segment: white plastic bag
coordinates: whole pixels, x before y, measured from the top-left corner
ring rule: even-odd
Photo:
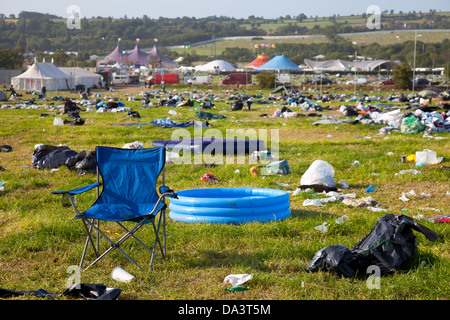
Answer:
[[[302,185],[323,185],[329,187],[335,187],[336,183],[334,179],[334,169],[328,162],[321,160],[315,160],[303,175],[302,175],[300,183]]]
[[[57,126],[64,125],[64,122],[62,118],[58,117],[54,118],[54,120],[53,125]]]
[[[234,287],[238,286],[252,279],[253,278],[253,274],[233,274],[226,276],[224,280],[224,283],[229,283]]]

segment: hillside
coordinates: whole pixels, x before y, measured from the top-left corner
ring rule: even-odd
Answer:
[[[153,47],[156,38],[161,50],[172,59],[182,56],[186,58],[185,63],[221,57],[234,63],[249,62],[262,50],[271,55],[283,53],[292,58],[303,61],[297,50],[310,54],[327,54],[329,58],[343,58],[357,51],[366,51],[366,55],[376,58],[394,59],[402,51],[394,46],[401,44],[406,46],[415,39],[412,30],[418,29],[421,33],[418,39],[422,51],[417,54],[430,55],[425,59],[419,59],[418,63],[426,66],[431,62],[439,65],[448,60],[449,52],[441,50],[442,43],[449,40],[450,20],[450,13],[431,10],[427,13],[394,13],[382,12],[380,30],[369,30],[366,25],[367,18],[365,14],[342,17],[307,17],[302,14],[271,19],[250,16],[246,19],[238,19],[227,17],[183,18],[164,18],[152,19],[145,15],[141,18],[128,18],[94,17],[81,19],[80,29],[68,29],[65,18],[39,13],[22,12],[17,18],[0,14],[0,49],[11,50],[20,47],[27,56],[41,58],[55,51],[54,58],[62,65],[84,65],[91,55],[105,56],[119,44],[123,50],[130,50],[138,43],[141,48],[147,49]],[[381,45],[393,47],[389,50],[385,49],[367,50]],[[76,57],[71,57],[69,52],[77,52]],[[225,38],[232,40],[218,41]]]

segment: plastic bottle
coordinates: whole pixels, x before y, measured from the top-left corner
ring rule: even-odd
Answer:
[[[249,289],[249,287],[239,286],[235,286],[237,287],[231,287],[226,289],[227,291],[232,292],[240,291],[244,291]]]
[[[374,185],[370,185],[366,190],[366,193],[369,193],[374,191],[375,190],[375,186]]]

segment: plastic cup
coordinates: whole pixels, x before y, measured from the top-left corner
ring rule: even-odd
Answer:
[[[115,267],[111,274],[112,279],[113,279],[120,282],[129,282],[133,280],[134,278],[135,277],[120,267]]]

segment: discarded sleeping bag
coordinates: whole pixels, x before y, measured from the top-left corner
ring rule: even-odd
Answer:
[[[220,119],[225,119],[226,117],[225,115],[210,113],[205,111],[199,110],[195,113],[195,118],[199,120],[203,120]]]
[[[307,272],[328,271],[340,276],[350,278],[367,273],[367,268],[372,265],[379,266],[381,275],[392,273],[404,267],[406,262],[414,255],[417,250],[416,236],[413,231],[421,232],[429,240],[434,241],[438,238],[437,234],[428,228],[414,221],[414,219],[404,215],[386,214],[378,220],[375,226],[370,233],[354,246],[352,250],[340,245],[334,245],[326,247],[317,252],[306,268]]]

